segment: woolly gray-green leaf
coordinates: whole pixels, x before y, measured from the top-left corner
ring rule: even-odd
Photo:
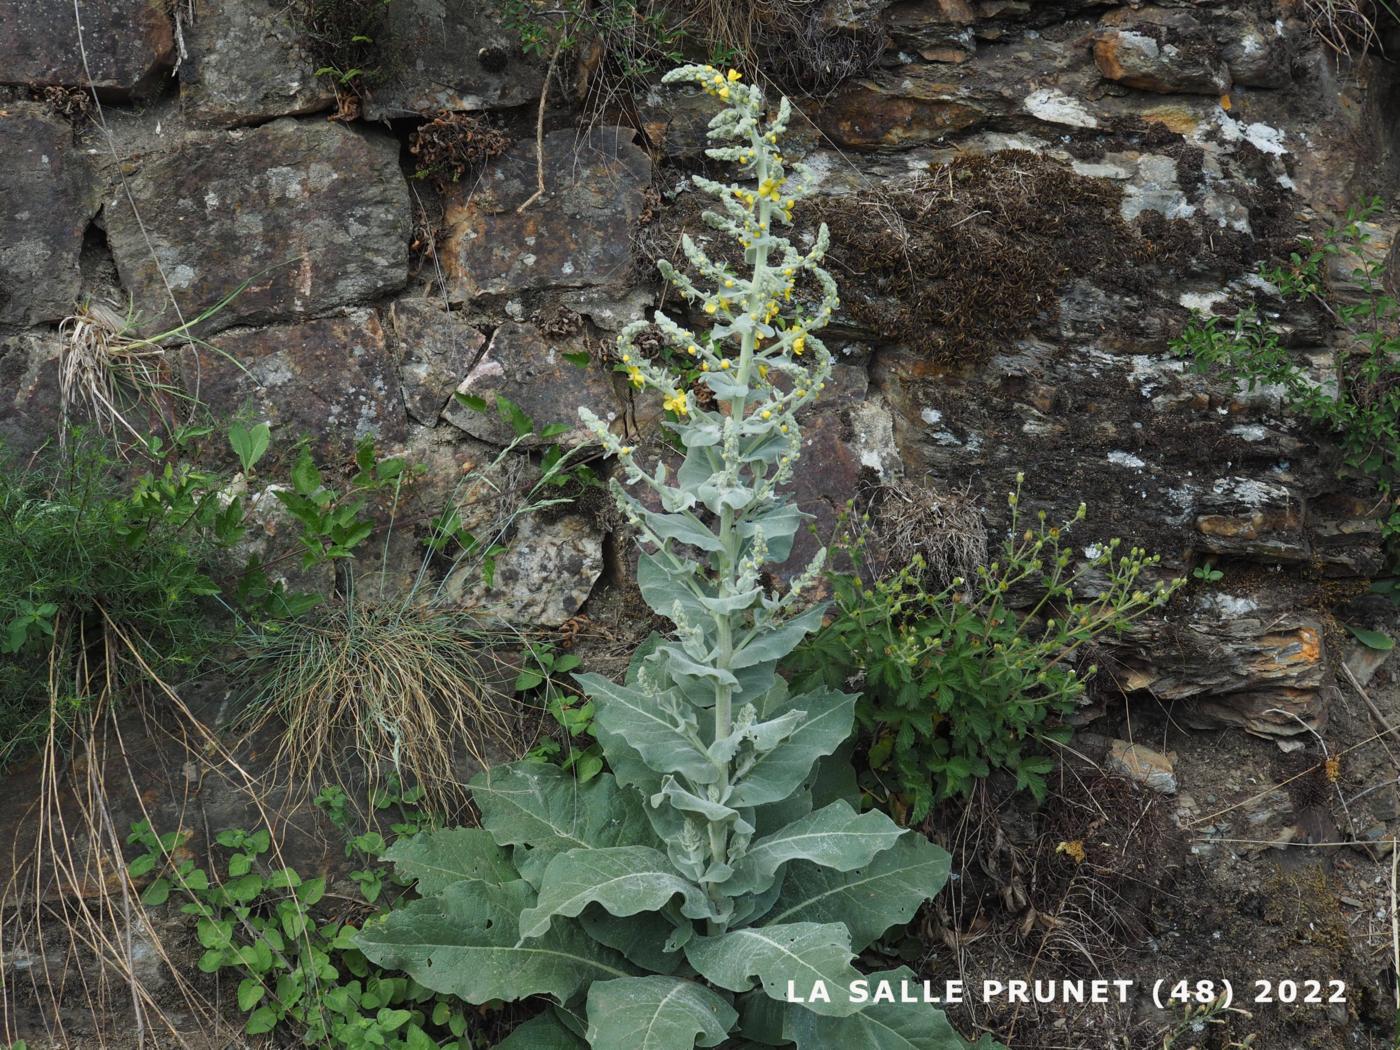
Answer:
[[[863,950],[891,927],[908,922],[925,900],[935,896],[947,881],[951,862],[949,854],[920,835],[911,833],[898,839],[891,848],[876,855],[868,865],[849,872],[840,872],[799,861],[787,866],[783,889],[771,911],[763,920],[765,924],[781,925],[796,922],[843,922],[849,930],[854,950]]]
[[[419,899],[366,924],[355,939],[356,947],[380,967],[403,970],[425,987],[479,1004],[496,999],[510,1001],[538,994],[548,995],[563,1003],[594,981],[633,975],[631,966],[616,953],[596,943],[573,923],[557,923],[545,936],[520,944],[517,934],[520,913],[534,904],[534,893],[523,879],[500,885],[477,881],[456,882],[436,896]]]
[[[785,1034],[796,1043],[798,1050],[829,1050],[835,1046],[846,1050],[967,1050],[967,1044],[950,1025],[942,1011],[932,1004],[898,1002],[903,981],[915,982],[911,970],[902,968],[862,978],[871,1000],[856,1013],[839,1017],[815,1012],[815,1004],[794,1004],[790,1006]],[[873,1002],[882,981],[894,992],[896,1001]]]
[[[381,855],[383,860],[393,862],[399,877],[415,880],[419,896],[430,896],[461,880],[478,880],[498,884],[515,880],[519,876],[505,851],[481,828],[447,828],[399,838]]]
[[[851,1013],[859,1007],[850,1003],[844,989],[861,975],[849,964],[853,956],[848,932],[842,923],[794,923],[783,925],[735,930],[712,937],[695,937],[685,948],[686,958],[698,973],[712,983],[735,992],[748,991],[756,977],[768,997],[787,1001],[789,981],[798,989],[809,989],[819,980],[829,988],[832,1002],[812,1004],[812,1009],[836,1015]]]
[[[791,736],[772,750],[756,756],[751,767],[737,783],[728,803],[735,807],[757,806],[784,799],[806,780],[818,758],[832,753],[851,733],[854,715],[855,696],[821,689],[794,696],[783,695],[784,690],[774,690],[774,695],[760,702],[758,716],[765,720],[775,718],[793,708],[806,710],[808,716]]]
[[[776,627],[761,631],[734,653],[730,666],[737,669],[772,661],[777,661],[788,655],[806,636],[821,627],[824,606],[816,606]]]
[[[616,917],[598,908],[588,908],[579,916],[579,921],[588,934],[601,943],[618,951],[630,962],[647,972],[665,975],[674,972],[684,959],[679,951],[665,951],[665,944],[676,935],[676,927],[660,912],[641,913],[623,918]]]
[[[471,781],[472,796],[481,812],[482,825],[500,845],[528,847],[528,852],[517,852],[513,860],[522,877],[537,886],[545,866],[554,855],[567,849],[655,843],[639,797],[634,791],[619,787],[611,775],[602,774],[584,784],[556,766],[537,762],[519,762],[484,771]]]
[[[691,1050],[695,1047],[713,1047],[724,1041],[737,1018],[737,1013],[728,1003],[713,992],[695,982],[673,977],[650,976],[597,982],[590,987],[587,1002],[589,1023],[588,1040],[593,1050]]]
[[[844,801],[837,801],[753,842],[737,867],[734,877],[726,887],[732,892],[754,892],[769,887],[779,866],[800,859],[822,867],[848,872],[866,866],[875,855],[889,849],[904,832],[885,814],[874,810],[861,814]]]
[[[692,918],[708,918],[709,910],[704,892],[678,875],[663,853],[646,846],[620,846],[611,848],[570,850],[555,856],[544,871],[536,906],[519,914],[519,929],[521,938],[539,937],[549,929],[554,916],[575,917],[590,903],[596,903],[611,914],[622,917],[658,910],[674,897],[683,897],[682,913]]]
[[[546,1012],[531,1019],[519,1026],[502,1042],[496,1045],[496,1050],[582,1050],[586,1045],[550,1013]]]
[[[680,714],[667,713],[661,700],[629,686],[616,684],[596,674],[575,675],[575,682],[598,703],[594,724],[606,733],[620,735],[650,768],[660,773],[680,773],[696,784],[712,784],[720,778],[722,768],[697,745],[695,720],[689,709]]]

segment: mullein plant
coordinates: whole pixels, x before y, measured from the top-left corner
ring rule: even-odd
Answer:
[[[610,771],[582,784],[552,764],[520,763],[484,772],[471,785],[482,827],[430,832],[397,843],[389,855],[421,898],[365,926],[358,945],[376,964],[405,970],[424,986],[477,1003],[545,996],[552,1005],[501,1044],[510,1050],[590,1046],[596,1050],[688,1050],[695,1046],[946,1050],[966,1045],[931,1004],[881,1001],[863,1002],[854,958],[941,889],[950,868],[947,853],[876,811],[859,813],[852,769],[834,755],[853,732],[854,696],[825,688],[793,694],[777,672],[778,662],[821,623],[823,608],[807,600],[823,569],[820,553],[780,595],[765,585],[764,569],[787,561],[803,516],[783,493],[800,453],[799,412],[820,394],[831,373],[831,357],[816,335],[838,305],[836,284],[821,267],[826,229],[804,253],[778,235],[799,195],[777,146],[791,113],[785,99],[770,118],[760,91],[710,67],[688,66],[667,74],[666,83],[691,82],[728,103],[710,124],[711,158],[739,166],[738,184],[695,180],[721,203],[705,220],[742,249],[743,269],[730,269],[687,238],[688,275],[662,264],[663,274],[706,323],[693,329],[658,311],[653,324],[713,396],[703,408],[678,373],[637,349],[638,322],[620,336],[621,363],[635,387],[660,393],[683,459],[673,476],[660,461],[650,467],[585,409],[580,414],[622,467],[613,489],[643,548],[637,573],[642,596],[674,629],[639,649],[623,684],[586,673],[576,680],[596,704],[595,731]],[[896,988],[908,970],[877,975]]]

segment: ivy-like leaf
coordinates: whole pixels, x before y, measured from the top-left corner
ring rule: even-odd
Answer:
[[[678,875],[663,853],[641,845],[598,849],[574,849],[554,856],[544,871],[536,907],[523,911],[519,918],[520,938],[540,937],[549,930],[554,916],[575,917],[589,904],[596,903],[612,915],[623,917],[659,910],[675,896],[683,898],[682,913],[691,918],[709,918],[710,910],[703,890]]]
[[[868,865],[849,872],[841,872],[800,861],[788,865],[782,891],[764,924],[783,925],[796,922],[843,922],[849,930],[854,949],[861,952],[891,927],[908,922],[925,900],[934,897],[947,881],[952,859],[946,851],[919,835],[910,833],[898,839],[890,849],[878,854]]]
[[[415,880],[419,896],[431,896],[460,880],[478,880],[496,884],[512,881],[519,877],[505,852],[486,831],[478,828],[449,828],[400,837],[381,856],[382,860],[393,862],[400,877]]]
[[[589,1044],[598,1050],[691,1050],[695,1047],[714,1047],[724,1041],[738,1016],[735,1010],[715,993],[695,982],[673,977],[652,976],[596,982],[590,988],[587,1000]]]
[[[711,937],[695,937],[684,948],[687,959],[699,974],[717,986],[737,992],[748,991],[756,976],[766,995],[787,1002],[789,981],[804,994],[818,982],[824,982],[832,1002],[810,1004],[810,1009],[838,1016],[854,1012],[859,1006],[851,1003],[845,989],[861,975],[849,964],[853,957],[848,930],[840,923],[795,923],[737,930]]]
[[[737,867],[734,877],[725,887],[732,892],[756,892],[768,887],[781,865],[800,859],[824,867],[846,872],[866,866],[878,854],[889,849],[904,832],[885,814],[875,810],[859,814],[845,801],[837,801],[753,842]]]
[[[513,1001],[537,994],[548,995],[563,1003],[594,981],[632,976],[632,967],[616,953],[598,944],[572,923],[557,923],[545,936],[522,943],[517,936],[520,914],[534,904],[534,891],[521,879],[500,886],[478,881],[454,883],[437,896],[420,899],[366,924],[355,938],[355,947],[380,967],[403,970],[425,987],[479,1004],[494,1000]]]

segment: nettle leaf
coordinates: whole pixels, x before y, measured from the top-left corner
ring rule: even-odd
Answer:
[[[583,784],[557,766],[535,762],[521,762],[498,767],[478,775],[471,783],[473,798],[481,812],[481,823],[499,845],[528,847],[513,858],[522,878],[537,886],[545,868],[555,854],[571,849],[655,843],[638,794],[619,786],[611,775],[602,774]]]
[[[736,992],[748,991],[756,977],[765,993],[773,999],[788,1001],[788,982],[805,995],[818,981],[826,985],[831,1001],[810,1003],[810,1009],[838,1016],[854,1012],[859,1006],[850,1002],[846,989],[861,976],[851,965],[852,953],[848,929],[841,923],[794,923],[757,928],[736,930],[715,936],[694,938],[685,948],[686,958],[700,975],[718,986]]]
[[[782,925],[797,922],[842,922],[849,930],[853,948],[861,952],[891,927],[909,922],[924,901],[936,895],[947,881],[952,861],[947,852],[916,833],[900,837],[891,848],[876,855],[869,864],[846,873],[800,861],[788,865],[781,894],[764,920],[765,924]]]
[[[837,801],[796,821],[789,826],[755,841],[739,864],[731,884],[736,891],[756,891],[768,887],[780,866],[791,861],[801,859],[820,866],[845,872],[864,867],[878,854],[890,848],[904,832],[885,814],[874,810],[860,814],[844,801]]]
[[[519,877],[507,854],[484,830],[477,828],[447,828],[398,838],[381,856],[382,860],[393,862],[400,877],[415,880],[419,896],[430,896],[461,880],[476,880],[499,884],[511,881]]]
[[[651,976],[597,982],[591,986],[587,1000],[589,1026],[587,1035],[591,1046],[605,1050],[625,1047],[629,1050],[691,1050],[695,1047],[714,1047],[724,1041],[738,1016],[734,1008],[713,992],[695,982],[673,977]]]
[[[557,1019],[552,1012],[546,1012],[527,1021],[515,1029],[510,1036],[496,1046],[496,1050],[583,1050],[585,1044]]]
[[[913,972],[903,967],[861,979],[871,1000],[857,1012],[846,1017],[815,1013],[815,1004],[791,1004],[784,1033],[796,1043],[798,1050],[828,1050],[833,1047],[848,1047],[863,1050],[967,1050],[967,1045],[947,1021],[943,1012],[931,1004],[898,1002],[903,981],[914,981]],[[894,994],[895,1002],[874,1002],[882,982]]]
[[[832,754],[852,732],[856,696],[822,689],[789,697],[783,689],[778,689],[757,706],[759,719],[774,719],[792,709],[805,709],[808,717],[791,736],[772,750],[756,756],[750,769],[737,783],[728,803],[736,807],[756,806],[778,801],[793,793],[807,778],[818,758]]]
[[[382,967],[403,970],[425,987],[479,1004],[495,1000],[512,1001],[541,993],[564,1003],[593,981],[632,976],[632,967],[618,954],[596,943],[574,923],[557,923],[544,936],[522,942],[517,935],[520,914],[534,904],[535,893],[523,879],[500,885],[476,881],[455,883],[436,896],[418,899],[367,924],[355,938],[355,946],[371,961]]]
[[[675,896],[683,898],[682,913],[691,918],[708,918],[711,912],[703,890],[679,876],[662,852],[641,845],[599,849],[575,849],[556,855],[545,869],[536,906],[521,913],[518,925],[521,938],[541,937],[550,927],[554,916],[575,917],[588,905],[595,903],[619,918],[659,910]]]
[[[714,761],[695,743],[696,727],[694,716],[685,711],[684,719],[663,710],[658,700],[635,688],[614,683],[596,674],[575,675],[575,680],[588,696],[599,702],[595,723],[607,733],[621,736],[650,768],[660,773],[680,773],[696,783],[707,784],[718,781],[724,768]]]

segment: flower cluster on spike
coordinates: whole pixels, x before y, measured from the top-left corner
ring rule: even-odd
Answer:
[[[778,147],[791,115],[786,97],[771,118],[766,118],[762,93],[731,70],[726,74],[707,66],[688,66],[669,73],[666,82],[691,81],[730,104],[712,123],[709,138],[722,144],[707,149],[709,157],[737,164],[742,181],[730,185],[695,176],[694,184],[718,200],[721,210],[705,213],[706,224],[739,243],[746,269],[740,273],[717,261],[687,234],[681,245],[693,272],[685,273],[663,261],[658,268],[686,302],[699,309],[705,328],[693,329],[660,310],[653,322],[680,361],[690,366],[714,395],[712,409],[701,408],[679,372],[637,350],[635,336],[652,326],[643,319],[629,325],[618,339],[619,356],[630,383],[638,390],[656,390],[687,448],[703,443],[720,447],[730,462],[729,488],[744,465],[759,468],[753,497],[761,499],[790,477],[801,448],[796,413],[821,393],[830,375],[831,357],[815,333],[827,325],[839,304],[836,282],[820,265],[829,238],[823,225],[811,250],[800,253],[777,229],[790,224],[795,203],[803,196],[804,170],[787,162]],[[585,409],[581,413],[604,447],[622,460],[628,484],[648,483],[665,497],[694,505],[667,483],[663,468],[647,469],[633,457],[635,452]],[[646,536],[644,523],[633,517],[645,537],[660,546],[660,537]]]

